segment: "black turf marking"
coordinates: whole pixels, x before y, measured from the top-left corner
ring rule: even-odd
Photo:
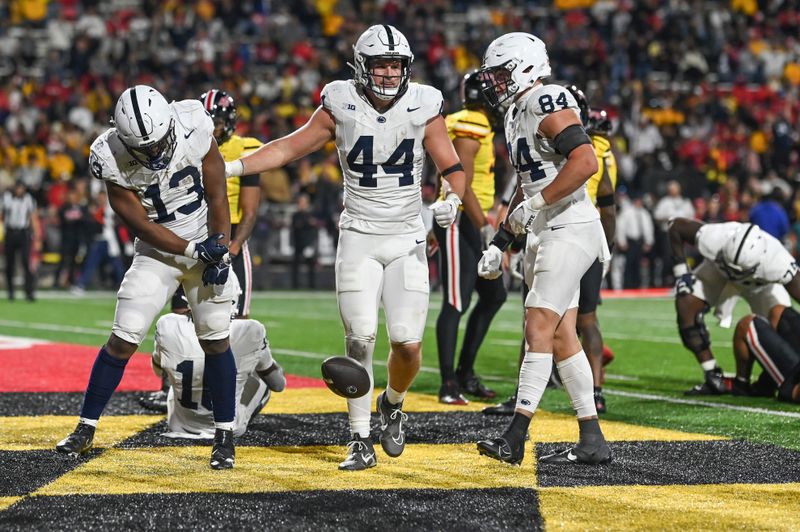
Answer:
[[[24,499],[0,514],[0,530],[118,530],[122,529],[193,530],[374,530],[384,528],[395,531],[444,530],[472,531],[501,530],[542,530],[537,493],[532,489],[506,489],[442,490],[314,491],[287,493],[225,494],[204,494],[200,493],[167,495],[83,496],[37,497]]]
[[[24,451],[0,451],[0,490],[0,496],[16,496],[25,495],[49,483],[99,454],[100,450],[93,450],[80,457],[72,457],[57,453],[53,450]]]
[[[12,393],[0,393],[0,416],[28,416],[51,415],[70,415],[79,416],[84,396],[83,392],[14,392]],[[158,415],[158,413],[143,408],[137,403],[138,398],[152,392],[115,392],[102,415]]]
[[[349,440],[347,414],[309,414],[295,415],[266,413],[256,417],[245,434],[235,442],[241,446],[295,446],[318,445],[345,445]],[[480,413],[467,412],[417,413],[411,412],[406,426],[407,443],[430,443],[443,444],[472,443],[502,433],[508,422],[507,418],[500,416],[486,416]],[[198,440],[173,439],[159,436],[168,430],[165,421],[134,435],[123,443],[123,447],[175,446],[196,445]],[[377,438],[379,421],[377,414],[372,414],[372,433]],[[269,411],[269,403],[264,410]]]
[[[656,441],[612,442],[613,460],[611,464],[602,466],[568,465],[559,466],[539,463],[537,471],[540,487],[560,486],[565,487],[598,485],[677,485],[755,483],[777,483],[800,482],[800,452],[776,446],[735,440],[731,441],[715,441],[662,442]],[[537,444],[537,456],[542,456],[570,445],[564,444]]]

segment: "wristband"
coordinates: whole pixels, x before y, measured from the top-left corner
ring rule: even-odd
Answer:
[[[689,272],[689,270],[688,265],[684,262],[680,262],[682,263],[675,264],[673,267],[673,273],[675,277],[679,277]]]
[[[596,201],[596,206],[600,208],[611,207],[615,205],[615,198],[614,194],[608,194],[601,196],[597,196]]]
[[[532,210],[537,211],[541,210],[547,206],[547,204],[543,197],[542,193],[540,192],[528,200],[528,202]]]
[[[491,241],[490,245],[493,245],[497,247],[502,251],[505,251],[509,244],[513,241],[515,237],[511,232],[507,230],[501,225]]]
[[[462,203],[461,198],[454,192],[450,192],[445,196],[445,201],[450,201],[456,203],[457,205],[461,205]]]
[[[184,256],[188,258],[196,258],[195,253],[196,249],[196,245],[194,241],[189,241],[188,244],[183,253]]]
[[[226,176],[239,176],[243,175],[244,171],[243,167],[243,163],[240,158],[231,162],[225,162],[226,170]]]

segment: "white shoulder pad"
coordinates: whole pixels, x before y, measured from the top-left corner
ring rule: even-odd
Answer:
[[[249,351],[254,351],[262,347],[267,334],[264,325],[257,320],[249,319],[237,319],[232,321],[230,333],[231,343],[235,343],[243,346],[247,346]]]
[[[334,118],[341,119],[345,111],[356,109],[353,99],[355,88],[353,80],[338,80],[329,83],[324,86],[321,92],[321,105],[327,110],[333,114]]]
[[[541,87],[534,91],[530,98],[527,101],[527,112],[533,114],[540,121],[552,113],[569,108],[573,110],[580,119],[580,111],[575,99],[567,89],[557,84],[549,84]]]
[[[794,276],[798,273],[798,265],[794,258],[786,249],[781,242],[768,234],[764,233],[767,238],[767,248],[765,258],[762,264],[764,280],[770,282],[778,283],[784,285],[791,281]]]
[[[431,119],[442,113],[443,107],[443,97],[441,91],[433,87],[413,82],[409,84],[406,96],[397,104],[402,104],[411,115],[412,123],[417,126],[426,124]]]
[[[126,188],[131,188],[126,179],[121,175],[115,155],[117,151],[124,150],[124,146],[116,137],[116,129],[110,128],[95,139],[90,148],[89,161],[89,169],[92,176],[97,179],[110,182]]]
[[[209,150],[213,138],[214,126],[212,119],[199,100],[188,99],[179,101],[174,101],[171,105],[176,118],[176,134],[178,142],[187,141],[191,150],[197,153],[202,159]]]

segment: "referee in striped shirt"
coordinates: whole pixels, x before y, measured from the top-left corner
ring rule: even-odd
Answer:
[[[32,245],[38,245],[38,238],[34,243],[33,235],[38,235],[39,231],[35,202],[22,181],[17,181],[12,191],[6,191],[2,200],[2,220],[5,226],[5,244],[4,248],[6,281],[9,300],[14,300],[14,289],[13,282],[16,271],[17,256],[25,274],[25,289],[27,301],[34,301],[34,276],[31,267],[31,257]]]

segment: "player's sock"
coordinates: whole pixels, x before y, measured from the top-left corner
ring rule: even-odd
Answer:
[[[111,356],[103,345],[99,351],[92,368],[81,411],[80,417],[89,420],[98,420],[106,405],[122,378],[128,360],[119,359]]]
[[[718,367],[716,360],[713,358],[711,359],[700,363],[701,367],[704,372],[711,371]]]
[[[557,363],[557,368],[563,384],[571,400],[573,406],[579,419],[590,417],[597,415],[596,405],[594,399],[594,391],[592,371],[584,351],[580,351],[566,359]]]
[[[347,400],[350,430],[351,434],[357,434],[362,438],[369,438],[370,434],[370,423],[372,404],[372,394],[374,386],[373,369],[373,354],[376,342],[364,340],[348,339],[346,342],[348,355],[358,360],[366,369],[370,377],[370,388],[368,393],[361,397]]]
[[[552,369],[552,363],[553,355],[549,353],[526,352],[520,369],[516,408],[523,409],[532,413],[536,410],[549,380]]]
[[[407,392],[399,392],[390,386],[389,384],[386,389],[386,398],[391,405],[398,405],[402,403],[405,397]]]
[[[455,354],[458,335],[458,330],[461,314],[457,309],[448,302],[444,302],[436,324],[438,353],[440,372],[442,382],[455,381],[456,377],[455,372]]]
[[[204,383],[207,385],[211,395],[215,425],[219,429],[229,430],[233,429],[235,414],[236,376],[236,365],[234,356],[229,346],[225,352],[218,354],[205,353]]]

